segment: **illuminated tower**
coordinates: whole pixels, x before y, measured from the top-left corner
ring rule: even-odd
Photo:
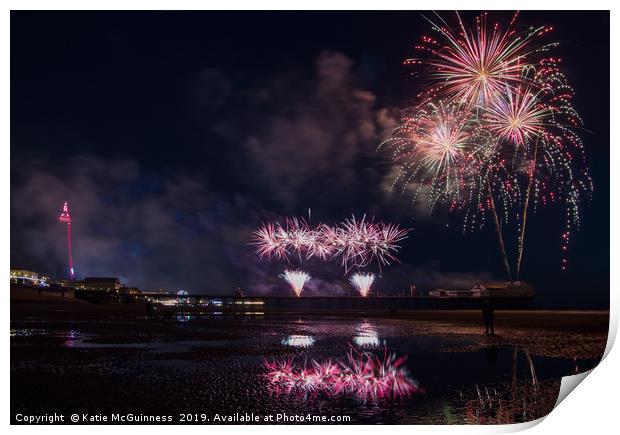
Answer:
[[[63,210],[59,218],[59,223],[67,223],[67,233],[68,255],[69,263],[70,279],[73,280],[74,278],[74,272],[72,256],[71,239],[70,224],[71,226],[71,217],[69,212],[68,203],[64,202]]]

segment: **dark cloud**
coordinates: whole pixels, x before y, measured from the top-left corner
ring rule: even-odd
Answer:
[[[199,122],[204,129],[226,140],[226,148],[237,149],[240,142],[243,146],[243,153],[234,155],[235,163],[246,168],[244,175],[251,174],[252,184],[266,190],[268,198],[278,206],[289,209],[304,208],[315,187],[328,187],[344,197],[365,184],[372,195],[381,195],[380,189],[373,186],[378,171],[373,172],[372,163],[361,169],[361,161],[371,155],[377,155],[376,148],[381,139],[394,122],[386,108],[377,107],[375,94],[359,86],[353,61],[342,53],[322,52],[316,60],[315,69],[312,75],[284,73],[252,86],[241,77],[230,77],[219,71],[211,69],[203,70],[194,77],[194,98],[200,114]],[[208,108],[218,106],[217,114]],[[214,147],[210,140],[206,146]],[[217,153],[228,152],[220,148]],[[227,116],[234,111],[235,116]]]
[[[215,111],[221,107],[229,98],[232,91],[233,84],[232,80],[221,71],[215,68],[204,68],[197,73],[191,80],[191,90],[190,94],[193,101],[198,112],[202,114]]]

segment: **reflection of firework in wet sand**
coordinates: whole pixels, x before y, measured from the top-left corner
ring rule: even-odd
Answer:
[[[351,284],[357,289],[362,297],[366,297],[369,295],[371,286],[375,279],[375,275],[371,273],[366,274],[362,273],[355,273],[350,279]]]
[[[296,296],[300,296],[304,286],[311,278],[309,274],[305,272],[297,270],[293,271],[286,270],[279,276],[283,279],[290,285]]]
[[[356,346],[363,348],[375,348],[379,347],[379,337],[377,331],[374,326],[364,321],[356,330],[356,334],[353,338],[353,341]]]
[[[295,347],[303,347],[305,348],[310,347],[314,344],[315,340],[313,337],[305,335],[291,335],[286,338],[282,340],[282,344],[286,346]]]
[[[410,377],[408,370],[405,365],[406,356],[397,358],[395,354],[384,352],[383,359],[369,352],[360,352],[350,349],[345,359],[327,360],[320,363],[315,360],[311,360],[311,367],[296,365],[292,359],[271,362],[267,361],[265,365],[268,371],[267,378],[273,391],[277,393],[298,394],[304,397],[316,397],[320,392],[329,396],[342,395],[348,395],[363,399],[370,399],[407,397],[419,392],[423,392],[418,383]]]
[[[521,379],[516,381],[487,385],[477,385],[472,389],[462,391],[453,399],[445,402],[443,410],[444,424],[507,424],[530,421],[546,416],[552,411],[557,400],[560,381],[555,379],[549,379],[542,381],[540,388],[534,388],[529,380]]]

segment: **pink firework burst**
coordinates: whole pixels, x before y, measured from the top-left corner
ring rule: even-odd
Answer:
[[[479,172],[478,157],[489,145],[489,136],[487,131],[481,127],[478,117],[471,109],[464,105],[439,101],[426,103],[411,109],[411,115],[404,117],[401,123],[393,132],[392,137],[384,141],[381,146],[391,147],[393,159],[399,170],[392,186],[401,185],[403,190],[412,189],[415,199],[422,194],[428,199],[429,210],[433,209],[438,202],[457,204],[465,203],[471,198],[473,185],[471,179]]]
[[[465,210],[464,230],[484,227],[487,214],[491,216],[508,280],[519,279],[529,210],[540,205],[557,204],[566,210],[566,235],[580,226],[581,201],[592,193],[592,184],[582,142],[578,132],[583,123],[572,103],[574,92],[561,68],[561,60],[551,54],[557,43],[544,43],[544,37],[554,29],[550,26],[518,28],[516,13],[507,25],[489,24],[486,12],[477,18],[473,26],[468,26],[456,13],[458,25],[453,28],[439,16],[432,24],[436,36],[424,36],[416,48],[422,54],[404,63],[423,66],[433,84],[419,93],[420,101],[413,105],[389,139],[383,142],[394,147],[393,158],[397,172],[393,182],[413,194],[413,202],[426,201],[430,213],[440,204],[450,211]],[[515,261],[511,261],[503,235],[511,221],[516,224],[517,248]],[[562,236],[562,270],[566,269],[567,237]],[[511,263],[516,263],[516,275],[512,273]]]
[[[292,219],[287,219],[286,228],[279,224],[266,223],[258,230],[254,232],[251,244],[257,246],[256,252],[263,258],[282,260],[289,260],[290,256],[295,255],[302,259],[317,258],[324,261],[339,259],[346,272],[352,267],[364,267],[373,262],[377,263],[379,267],[389,265],[391,261],[397,261],[396,254],[400,248],[397,243],[406,238],[409,230],[403,229],[396,225],[380,222],[368,221],[364,215],[360,220],[353,216],[337,226],[330,226],[320,223],[316,228],[312,228],[302,220]]]
[[[552,27],[542,26],[520,31],[516,30],[515,25],[518,14],[516,13],[506,28],[502,29],[499,24],[488,25],[486,13],[476,17],[474,25],[470,28],[466,26],[457,12],[458,27],[455,31],[438,15],[441,25],[429,20],[434,30],[439,33],[439,40],[425,35],[416,47],[425,56],[406,60],[405,64],[423,64],[429,67],[431,77],[435,79],[438,87],[432,88],[431,93],[442,95],[450,100],[470,105],[487,104],[503,93],[506,86],[513,88],[528,81],[523,74],[524,70],[537,64],[542,54],[557,44],[553,43],[540,44],[535,40],[551,31]]]
[[[341,259],[341,263],[347,272],[353,266],[360,268],[368,266],[372,262],[376,262],[380,269],[384,266],[389,265],[391,261],[398,261],[394,254],[399,250],[398,242],[406,238],[409,230],[393,225],[380,222],[367,221],[365,215],[359,221],[354,215],[350,219],[343,221],[327,242],[333,246],[337,254]]]
[[[552,111],[549,107],[545,106],[541,100],[540,93],[530,88],[523,90],[520,86],[513,90],[507,89],[503,95],[499,96],[489,105],[483,108],[484,112],[483,119],[485,126],[501,140],[505,140],[519,147],[525,147],[527,142],[533,139],[542,137],[545,133],[545,128]]]
[[[282,259],[288,258],[288,246],[285,232],[279,224],[266,223],[253,234],[253,242],[257,247],[257,252],[261,258],[264,257]]]

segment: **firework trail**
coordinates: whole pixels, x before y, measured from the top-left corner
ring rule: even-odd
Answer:
[[[408,397],[416,393],[423,392],[418,383],[411,378],[408,370],[405,365],[406,357],[397,358],[395,354],[385,351],[383,357],[379,357],[369,352],[358,352],[351,348],[344,359],[328,360],[323,362],[311,361],[311,367],[296,365],[292,359],[265,362],[266,376],[272,391],[277,393],[294,394],[308,398],[314,398],[321,393],[331,396],[343,395],[355,397],[361,399],[395,399],[401,397]]]
[[[369,295],[371,287],[375,279],[375,275],[371,273],[366,274],[362,273],[355,273],[350,279],[351,284],[357,289],[362,297],[366,297]]]
[[[293,271],[285,270],[283,274],[279,276],[288,283],[297,297],[300,296],[304,286],[311,278],[309,274],[305,272],[297,270]]]
[[[257,246],[256,251],[261,258],[281,260],[288,260],[293,256],[307,260],[314,258],[324,261],[339,259],[346,273],[353,267],[365,267],[374,262],[378,264],[379,268],[389,265],[391,261],[397,261],[396,254],[400,247],[396,244],[407,237],[408,230],[400,228],[396,225],[379,222],[368,221],[365,216],[358,220],[353,216],[337,226],[329,226],[322,223],[312,229],[305,221],[298,219],[287,219],[285,226],[275,223],[267,223],[254,232],[251,244]]]

